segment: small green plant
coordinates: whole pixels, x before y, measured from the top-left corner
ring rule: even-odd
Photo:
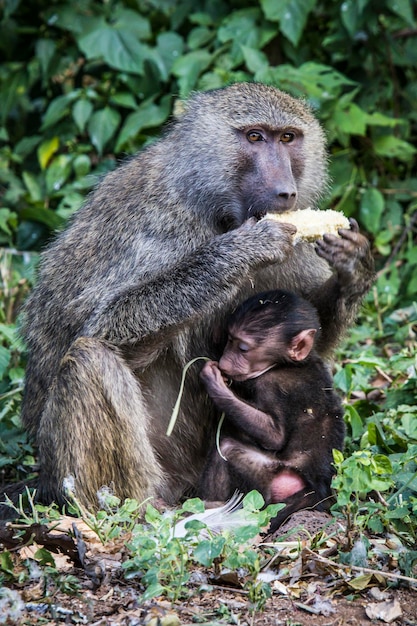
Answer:
[[[389,518],[393,522],[394,515],[398,515],[399,511],[397,506],[400,493],[394,491],[395,485],[393,465],[388,457],[382,454],[374,454],[369,450],[357,450],[345,459],[341,452],[335,450],[333,454],[337,474],[333,481],[337,501],[332,510],[337,514],[342,514],[347,522],[347,537],[355,537],[368,529],[372,532],[381,533],[389,524]],[[382,494],[395,492],[387,501]],[[400,518],[404,515],[404,507],[401,508]]]
[[[33,450],[26,433],[22,429],[19,416],[25,364],[25,348],[19,336],[18,328],[15,322],[17,313],[33,282],[33,274],[36,263],[36,255],[20,253],[12,249],[0,249],[0,466],[1,478],[0,482],[5,483],[10,482],[16,478],[23,478],[30,473],[35,463],[33,456]]]
[[[5,504],[17,513],[19,523],[26,527],[33,525],[33,524],[48,525],[55,521],[58,522],[61,516],[61,512],[56,504],[52,503],[47,506],[36,502],[36,489],[29,489],[26,487],[25,491],[19,495],[18,503],[14,504],[7,495],[2,503]]]
[[[213,533],[204,522],[194,518],[185,524],[185,536],[177,537],[175,533],[175,524],[187,513],[204,513],[204,503],[199,499],[188,500],[173,516],[159,513],[152,505],[148,505],[145,516],[146,525],[139,524],[133,529],[131,539],[127,545],[131,556],[123,563],[126,578],[139,577],[144,587],[143,600],[163,594],[173,601],[190,593],[186,585],[190,578],[190,571],[193,564],[207,568],[214,568],[216,572],[221,568],[244,572],[247,579],[245,586],[248,590],[250,599],[256,609],[262,608],[271,590],[255,579],[261,568],[261,557],[258,551],[248,545],[251,539],[268,525],[270,519],[282,505],[271,505],[265,508],[262,496],[256,492],[252,492],[244,498],[242,504],[246,523],[230,532]]]
[[[365,499],[372,492],[378,493],[386,491],[393,487],[394,483],[392,476],[392,466],[387,456],[379,454],[373,455],[370,450],[358,450],[345,459],[343,453],[334,449],[333,454],[337,475],[333,480],[333,486],[336,492],[337,502],[337,510],[342,510],[346,517],[349,529],[355,528],[366,529],[375,510],[380,510],[383,506],[381,502],[375,502],[373,507],[372,502],[367,502],[366,510],[361,513]],[[369,505],[373,511],[368,509]]]
[[[102,487],[97,493],[99,504],[102,508],[95,513],[89,511],[78,500],[74,490],[74,482],[73,477],[69,476],[64,481],[64,488],[68,503],[68,509],[71,514],[81,517],[90,529],[95,532],[101,543],[104,545],[118,537],[123,533],[131,531],[135,525],[138,518],[144,507],[144,503],[140,503],[132,499],[126,499],[122,504],[119,498],[112,493],[107,487]]]

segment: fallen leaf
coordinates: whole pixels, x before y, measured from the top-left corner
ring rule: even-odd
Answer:
[[[402,610],[400,604],[395,598],[394,600],[385,602],[377,603],[371,603],[365,607],[365,611],[367,615],[370,619],[378,619],[383,621],[387,623],[390,623],[402,616]]]
[[[357,590],[362,590],[366,588],[370,582],[373,576],[373,574],[363,574],[352,579],[348,582],[349,586]]]

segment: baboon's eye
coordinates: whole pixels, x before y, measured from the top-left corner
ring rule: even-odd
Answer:
[[[293,132],[285,132],[284,134],[283,132],[280,138],[280,141],[284,143],[291,143],[295,138],[295,133]]]
[[[264,138],[261,132],[254,130],[252,130],[247,132],[246,136],[248,140],[248,141],[253,143],[259,141],[264,141]]]

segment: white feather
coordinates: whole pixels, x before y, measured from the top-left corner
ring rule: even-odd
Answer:
[[[200,531],[199,535],[203,538],[208,536],[208,530],[212,533],[219,533],[225,530],[232,530],[249,524],[253,524],[253,514],[242,508],[243,493],[235,493],[230,500],[223,505],[206,510],[201,513],[197,513],[181,520],[174,525],[172,532],[172,536],[179,537],[184,537],[187,531],[185,527],[186,523],[193,520],[197,520],[205,524],[207,528]]]

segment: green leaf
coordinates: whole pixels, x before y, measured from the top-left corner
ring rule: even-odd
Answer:
[[[162,514],[154,507],[150,504],[148,502],[145,513],[145,518],[146,522],[154,526],[161,523]]]
[[[156,49],[164,65],[166,77],[168,76],[175,61],[180,58],[184,50],[184,42],[182,37],[176,33],[172,32],[165,32],[158,35],[157,40],[157,47]]]
[[[17,229],[16,235],[17,245],[20,250],[30,250],[36,247],[41,240],[45,233],[45,228],[41,223],[37,223],[39,214],[43,211],[49,211],[46,209],[40,209],[26,208],[19,212],[21,219]],[[28,221],[25,221],[24,213],[28,213]]]
[[[249,540],[254,538],[259,533],[261,525],[257,523],[250,525],[250,524],[243,526],[238,527],[235,531],[235,539],[237,543],[242,544],[247,543]],[[265,525],[269,522],[269,518],[268,520]],[[282,508],[286,507],[284,504]]]
[[[7,573],[8,574],[14,576],[14,567],[10,552],[6,550],[3,550],[0,554],[0,570]]]
[[[45,177],[46,187],[49,194],[59,191],[67,180],[71,173],[72,165],[72,156],[65,154],[61,154],[56,157],[47,168]]]
[[[91,30],[78,38],[78,43],[83,53],[90,59],[103,58],[110,66],[123,71],[131,72],[137,75],[143,75],[143,64],[144,60],[147,56],[147,48],[139,42],[136,36],[128,30],[120,30],[106,23],[103,17],[94,19],[90,26]]]
[[[387,474],[392,475],[392,465],[388,457],[381,454],[377,454],[372,457],[372,464],[374,471],[378,474]]]
[[[75,174],[78,179],[85,176],[90,172],[91,168],[91,162],[89,156],[85,154],[77,155],[73,161],[72,166]]]
[[[414,298],[416,293],[417,293],[417,275],[414,271],[414,273],[409,281],[407,285],[407,293],[409,296]]]
[[[119,92],[112,95],[110,99],[110,102],[115,104],[121,107],[132,109],[137,109],[137,103],[135,98],[133,94],[128,92]]]
[[[53,556],[50,551],[44,548],[40,548],[35,552],[34,557],[35,560],[39,561],[40,565],[50,565],[55,568],[55,561]]]
[[[366,133],[366,126],[368,117],[367,113],[355,104],[350,102],[348,105],[342,109],[337,107],[333,115],[333,119],[336,129],[348,134],[355,135],[360,135],[364,136]]]
[[[256,73],[256,80],[276,84],[282,88],[297,96],[304,97],[307,93],[310,101],[318,104],[339,98],[345,87],[355,85],[355,82],[350,79],[339,72],[325,65],[313,62],[307,62],[298,67],[294,67],[288,64],[283,64],[279,66],[267,68]]]
[[[352,39],[359,28],[360,9],[359,9],[357,0],[345,0],[340,6],[341,20],[346,29],[351,37]]]
[[[407,24],[412,27],[416,27],[416,23],[413,14],[413,6],[410,0],[391,0],[386,6],[393,12],[402,17]]]
[[[416,148],[409,143],[392,135],[386,135],[378,137],[374,141],[374,147],[376,154],[393,158],[396,158],[402,161],[410,161],[416,153]]]
[[[333,457],[335,465],[340,465],[343,463],[344,457],[343,453],[339,450],[335,449],[333,449],[332,454],[333,452]]]
[[[15,229],[17,225],[17,215],[8,208],[0,208],[0,229],[5,233],[11,237],[13,233],[10,227],[12,225]]]
[[[194,513],[200,513],[204,512],[205,508],[204,503],[200,498],[192,498],[185,501],[182,506],[182,510],[187,512]]]
[[[171,109],[171,100],[170,95],[163,98],[158,106],[149,100],[141,104],[137,111],[130,114],[126,119],[118,136],[115,148],[115,152],[120,152],[128,141],[136,137],[143,129],[148,128],[157,127],[166,121]]]
[[[141,40],[148,40],[152,35],[151,26],[149,20],[142,15],[139,11],[135,11],[124,7],[120,3],[115,9],[111,17],[111,25],[118,30],[124,30],[131,31],[135,36],[137,38]]]
[[[191,90],[195,87],[198,77],[209,65],[212,59],[212,55],[207,50],[196,50],[182,56],[173,63],[172,70],[173,75],[179,79],[180,93],[181,97],[188,95]]]
[[[224,18],[221,25],[218,29],[217,34],[218,39],[221,43],[232,42],[236,42],[238,46],[243,45],[254,48],[258,48],[260,43],[260,32],[258,26],[260,11],[256,8],[249,8],[232,12]],[[231,53],[234,55],[234,48],[232,45]]]
[[[43,122],[41,126],[41,131],[53,126],[60,120],[66,116],[69,112],[71,103],[77,94],[74,90],[71,94],[59,96],[50,103],[43,119]]]
[[[52,230],[59,229],[64,225],[65,221],[58,215],[54,212],[48,209],[41,207],[26,207],[20,211],[21,220],[27,220],[35,222],[39,222],[46,225]],[[19,226],[23,226],[22,222]]]
[[[260,4],[267,19],[279,22],[281,33],[290,40],[293,45],[297,47],[307,21],[308,16],[316,4],[316,0],[261,0]]]
[[[268,60],[266,55],[262,51],[253,49],[248,47],[249,46],[242,45],[241,48],[246,65],[251,72],[255,73],[260,71],[268,65]]]
[[[356,439],[362,435],[363,429],[363,425],[362,420],[358,412],[353,405],[346,404],[345,410],[347,417],[347,421],[349,422],[351,429],[351,433],[352,439]]]
[[[40,165],[43,170],[47,168],[48,163],[54,154],[58,151],[59,147],[59,137],[55,136],[42,142],[38,148],[37,152],[38,158]]]
[[[116,110],[106,106],[105,108],[95,112],[91,117],[88,124],[88,130],[92,144],[96,147],[97,150],[101,155],[106,144],[113,136],[115,134],[120,123],[121,117],[120,113]]]
[[[5,123],[7,117],[14,108],[19,106],[19,104],[24,98],[28,89],[28,77],[25,68],[22,67],[19,71],[11,72],[8,76],[6,72],[5,75],[0,82],[0,118],[3,124]]]
[[[352,368],[350,364],[346,364],[345,366],[335,373],[334,378],[334,382],[336,387],[337,387],[345,393],[348,393],[351,389],[353,376],[352,372]]]
[[[143,593],[142,600],[144,601],[152,599],[152,598],[164,595],[165,591],[165,589],[160,583],[156,582],[154,582],[146,588],[145,592]]]
[[[257,490],[253,490],[246,495],[243,500],[243,505],[244,509],[252,512],[255,511],[259,511],[264,506],[265,502],[263,497]]]
[[[190,50],[193,50],[204,47],[207,44],[214,38],[214,33],[211,29],[201,26],[191,30],[187,40],[187,43]]]
[[[34,174],[30,172],[24,171],[22,174],[22,178],[29,193],[32,202],[41,202],[43,197],[42,189],[37,178]]]
[[[379,112],[375,112],[368,114],[367,121],[368,125],[372,125],[384,127],[388,127],[392,128],[400,124],[404,124],[406,122],[403,119],[390,117]]]
[[[22,139],[17,143],[15,144],[14,151],[18,156],[23,158],[27,156],[33,152],[42,139],[42,135],[35,135],[27,137]]]
[[[72,111],[72,115],[75,122],[80,131],[83,132],[85,128],[86,124],[90,118],[93,110],[93,105],[89,100],[85,99],[79,99],[74,105]]]
[[[49,67],[56,50],[56,43],[51,39],[39,39],[36,43],[35,49],[36,51],[36,55],[39,61],[42,73],[42,74],[45,79],[49,77]]]
[[[194,519],[184,523],[184,526],[187,532],[190,532],[195,535],[199,531],[207,528],[206,524],[196,519]]]
[[[0,345],[0,379],[2,379],[10,363],[11,356],[10,351],[6,348],[4,346]]]
[[[370,187],[366,190],[362,196],[359,211],[359,217],[361,222],[367,231],[373,234],[376,234],[380,228],[381,218],[384,208],[384,197],[378,189]]]
[[[219,535],[210,540],[204,540],[199,542],[195,549],[193,553],[193,558],[199,563],[205,567],[210,567],[212,564],[214,559],[219,557],[223,550],[224,546],[226,542],[226,538],[220,535]]]

